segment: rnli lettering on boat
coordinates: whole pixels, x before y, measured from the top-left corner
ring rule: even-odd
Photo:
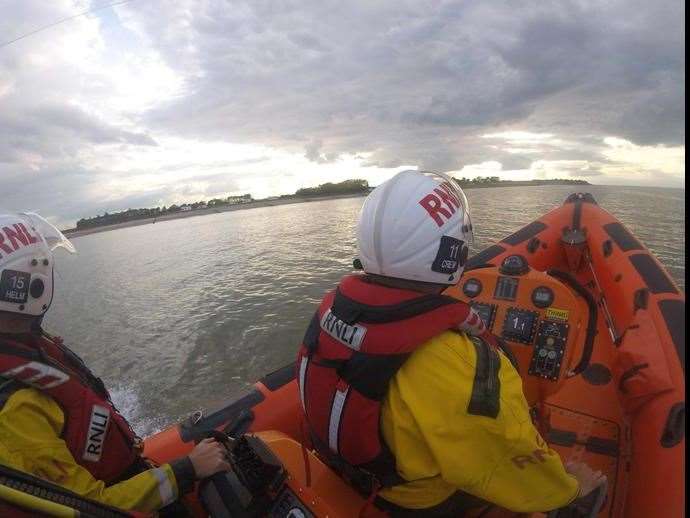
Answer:
[[[12,224],[12,227],[7,226],[0,228],[0,258],[2,258],[3,254],[8,255],[23,247],[32,245],[39,242],[39,238],[30,232],[23,223]]]
[[[103,444],[107,431],[110,419],[110,413],[108,409],[99,405],[94,405],[92,409],[91,417],[88,430],[83,459],[93,462],[98,462],[102,456],[103,450]]]
[[[461,205],[451,186],[448,182],[444,182],[418,202],[423,207],[440,228],[445,223],[444,218],[448,221]]]
[[[543,449],[535,449],[531,455],[520,455],[512,457],[511,460],[518,468],[523,469],[530,464],[534,465],[536,464],[545,462],[545,457],[548,455],[552,455],[549,450]]]
[[[350,348],[355,350],[359,350],[366,334],[366,328],[356,324],[350,325],[339,319],[329,309],[324,313],[320,323],[322,330],[338,341]]]

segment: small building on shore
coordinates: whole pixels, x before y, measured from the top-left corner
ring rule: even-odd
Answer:
[[[249,194],[244,194],[246,195],[236,196],[230,196],[226,198],[226,202],[231,205],[237,204],[248,203],[252,201],[253,201],[251,195]]]

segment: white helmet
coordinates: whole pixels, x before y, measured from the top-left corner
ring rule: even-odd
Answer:
[[[71,242],[55,227],[43,218],[34,213],[6,214],[0,213],[0,312],[9,312],[34,316],[41,316],[46,312],[52,302],[53,292],[53,251],[60,246],[72,253],[77,252]]]
[[[473,235],[468,203],[462,189],[448,176],[441,173],[408,170],[399,173],[373,190],[366,199],[361,210],[357,232],[359,259],[365,272],[389,277],[440,284],[456,284],[462,274],[469,250],[468,246],[473,240]]]

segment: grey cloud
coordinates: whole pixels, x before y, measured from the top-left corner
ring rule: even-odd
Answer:
[[[116,6],[114,18],[141,36],[136,45],[150,46],[184,81],[183,91],[148,110],[120,115],[124,123],[101,120],[65,100],[74,98],[96,107],[107,88],[67,63],[45,64],[41,73],[25,57],[31,52],[38,55],[50,45],[50,38],[38,37],[0,51],[0,177],[15,179],[25,171],[32,155],[43,160],[40,173],[54,188],[71,193],[71,203],[48,205],[63,215],[98,207],[98,182],[108,178],[108,163],[97,171],[85,171],[77,156],[100,145],[156,146],[155,135],[276,146],[323,164],[345,153],[367,155],[368,164],[389,167],[404,165],[448,171],[491,160],[500,162],[504,169],[527,169],[534,160],[584,160],[601,165],[602,137],[610,135],[628,139],[638,144],[684,144],[684,3],[677,1],[522,0],[506,3],[452,0],[429,3],[407,0],[334,2],[310,0],[296,2],[197,0],[149,0]],[[0,32],[13,35],[71,14],[69,6],[37,0],[25,0],[0,21]],[[508,152],[509,142],[479,137],[513,129],[552,133],[575,144],[562,147],[537,146],[539,153]],[[115,201],[126,205],[162,199],[163,191]],[[167,170],[195,170],[194,157]],[[199,183],[208,170],[223,169],[221,162],[199,171]],[[67,24],[55,28],[52,38],[69,30]],[[233,177],[245,181],[252,175],[239,172]],[[256,177],[257,182],[276,173],[267,172]],[[179,188],[171,182],[166,193]],[[25,189],[25,200],[34,200]]]
[[[305,152],[304,156],[309,160],[318,163],[325,163],[332,162],[338,158],[338,153],[323,153],[322,148],[323,144],[321,140],[315,140],[308,143],[305,147]]]
[[[76,162],[63,161],[53,165],[50,172],[27,171],[16,167],[0,167],[0,175],[3,179],[3,193],[1,208],[16,211],[35,210],[46,216],[57,217],[57,223],[71,223],[86,213],[104,210],[104,196],[97,196],[99,186],[107,177],[103,175],[83,169]]]
[[[28,171],[16,166],[0,166],[0,176],[3,180],[3,195],[0,204],[0,209],[20,211],[35,210],[47,216],[55,216],[56,222],[64,226],[70,226],[78,219],[108,212],[114,212],[131,208],[146,207],[181,203],[193,198],[208,198],[239,190],[236,176],[222,173],[200,175],[188,180],[179,180],[171,185],[165,185],[134,194],[126,194],[115,196],[102,188],[113,175],[106,169],[86,169],[73,159],[69,158],[53,164],[49,171]],[[134,179],[141,171],[130,171],[129,175]]]
[[[159,20],[160,5],[119,7],[144,27],[172,67],[204,71],[191,82],[189,95],[147,114],[144,119],[154,127],[175,131],[182,135],[259,142],[305,151],[308,158],[318,162],[341,153],[374,152],[373,163],[388,164],[400,162],[455,167],[470,155],[481,161],[494,159],[494,150],[478,139],[467,153],[443,141],[450,139],[461,141],[476,134],[529,121],[554,133],[577,136],[594,132],[617,135],[640,143],[661,142],[671,144],[684,141],[684,113],[676,108],[683,90],[682,7],[678,2],[559,2],[525,1],[509,4],[470,1],[439,3],[435,8],[416,2],[353,2],[344,4],[308,2],[296,6],[259,2],[208,2],[194,5],[200,16],[189,16],[184,8],[165,15],[174,27],[173,13],[190,25],[183,38]],[[189,39],[196,50],[180,59],[179,46]],[[541,109],[557,98],[560,110]]]
[[[227,167],[227,168],[242,165],[256,164],[269,161],[270,157],[265,156],[235,160],[220,160],[212,162],[204,162],[204,168],[210,170]],[[198,169],[199,165],[198,162],[190,161],[185,162],[179,162],[166,168],[166,171],[181,171]],[[217,172],[210,175],[204,175],[196,174],[194,178],[204,178],[207,176],[216,176]]]
[[[127,131],[107,123],[87,113],[78,107],[65,104],[46,104],[14,114],[10,113],[2,118],[3,126],[7,132],[20,139],[19,144],[23,147],[32,148],[36,142],[44,142],[52,136],[62,138],[75,138],[85,142],[97,144],[112,143],[125,143],[135,145],[156,146],[156,142],[148,135],[142,133]]]

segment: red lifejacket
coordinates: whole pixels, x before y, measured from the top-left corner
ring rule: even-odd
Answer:
[[[310,323],[299,352],[296,367],[301,400],[313,444],[319,453],[364,492],[372,491],[371,483],[390,486],[405,482],[397,474],[394,457],[383,441],[380,428],[381,403],[392,378],[414,350],[431,338],[449,329],[475,328],[480,335],[486,331],[477,314],[467,304],[445,295],[426,295],[411,291],[386,287],[370,282],[363,274],[344,277],[336,290],[327,294]]]
[[[0,379],[15,380],[9,384],[5,383],[0,391],[5,393],[3,405],[7,398],[7,391],[28,386],[38,389],[55,400],[64,412],[65,425],[62,433],[62,437],[76,462],[85,468],[97,479],[109,483],[114,482],[134,467],[139,459],[140,441],[124,418],[112,404],[110,397],[101,380],[91,373],[82,360],[62,343],[62,339],[38,333],[14,337],[0,334]]]

